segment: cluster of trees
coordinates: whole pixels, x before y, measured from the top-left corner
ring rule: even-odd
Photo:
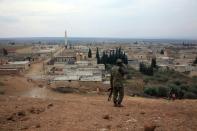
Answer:
[[[106,53],[105,50],[100,58],[98,47],[97,49],[96,55],[97,61],[97,63],[100,64],[106,64],[104,65],[108,64],[115,65],[117,60],[118,59],[122,59],[123,63],[127,65],[128,63],[128,58],[126,54],[125,55],[125,51],[124,53],[121,48],[116,48],[116,50],[109,53]]]
[[[154,74],[153,69],[153,67],[142,62],[139,64],[139,71],[144,74],[147,75],[151,75],[152,76]]]
[[[152,76],[154,73],[154,69],[158,68],[157,67],[156,60],[156,58],[153,58],[151,62],[151,65],[146,64],[142,62],[139,64],[139,68],[140,72],[146,75],[148,75]]]

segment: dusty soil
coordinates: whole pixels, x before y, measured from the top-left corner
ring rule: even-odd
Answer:
[[[170,101],[159,99],[158,100],[132,97],[126,97],[124,101],[125,106],[120,108],[116,107],[113,107],[111,102],[106,102],[106,96],[87,96],[72,94],[67,94],[63,100],[39,99],[33,98],[29,98],[10,96],[0,96],[0,130],[45,130],[49,131],[64,130],[123,130],[121,131],[130,130],[143,131],[145,126],[156,126],[155,131],[194,131],[197,127],[197,101],[189,100],[182,100]]]
[[[23,76],[14,75],[12,76],[1,76],[0,80],[1,84],[2,82],[4,86],[3,86],[5,89],[5,95],[14,95],[15,93],[24,91],[29,89],[30,88],[34,87],[36,85],[32,82],[28,82],[28,79],[23,77]]]
[[[192,71],[190,74],[191,77],[196,76],[197,76],[197,71]]]
[[[16,53],[20,54],[31,53],[32,51],[32,46],[24,46],[26,47],[22,47],[16,50]]]
[[[25,74],[28,75],[39,75],[43,74],[43,62],[39,62],[37,63],[31,64],[31,66],[27,73]]]
[[[112,102],[107,102],[107,95],[90,94],[84,94],[80,95],[75,93],[66,94],[58,93],[53,93],[47,92],[48,97],[35,98],[20,96],[20,93],[27,91],[30,89],[41,89],[44,87],[39,87],[40,82],[29,81],[22,76],[4,76],[1,80],[3,82],[6,89],[5,94],[0,96],[0,130],[23,130],[54,131],[58,130],[62,131],[69,130],[122,130],[142,131],[148,127],[152,128],[156,126],[155,131],[194,131],[197,127],[197,100],[180,100],[170,101],[162,99],[150,99],[126,96],[123,103],[124,107],[119,108],[113,106]]]
[[[4,131],[11,130],[54,131],[77,130],[95,130],[104,131],[111,130],[115,131],[118,130],[123,131],[127,130],[132,131],[142,131],[149,128],[155,128],[155,131],[195,131],[197,128],[197,100],[178,100],[172,101],[161,99],[150,99],[126,96],[123,102],[124,107],[113,107],[112,102],[107,102],[107,96],[95,93],[91,95],[87,94],[78,94],[74,93],[64,94],[55,92],[55,93],[49,92],[42,87],[47,84],[41,81],[35,81],[29,80],[23,76],[5,76],[0,78],[0,80],[3,84],[5,88],[5,94],[0,96],[0,130]],[[44,91],[44,93],[47,97],[32,98],[31,94],[29,97],[20,95],[21,92],[32,91],[29,89],[40,89],[37,91]],[[41,64],[35,64],[31,70],[26,74],[30,75],[38,74],[41,68]],[[84,88],[88,83],[84,84],[78,87]],[[91,84],[93,89],[96,89],[96,84]],[[74,82],[72,86],[76,85],[78,84]],[[38,92],[33,92],[37,94]],[[154,130],[146,130],[150,131]]]

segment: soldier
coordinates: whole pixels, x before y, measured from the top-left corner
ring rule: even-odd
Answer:
[[[116,64],[112,69],[111,72],[111,76],[110,80],[111,88],[113,92],[113,98],[114,106],[117,107],[122,107],[121,103],[123,99],[124,95],[124,85],[123,87],[124,76],[127,72],[127,68],[125,64],[124,65],[121,59],[117,59]]]

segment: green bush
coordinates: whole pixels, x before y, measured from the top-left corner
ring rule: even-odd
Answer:
[[[144,89],[144,93],[151,96],[157,96],[157,89],[154,87],[147,87]]]
[[[181,84],[182,83],[178,80],[175,80],[174,83],[175,85],[180,86]]]
[[[189,91],[197,95],[197,87],[196,86],[192,86],[188,88],[188,92]]]
[[[160,97],[167,97],[169,92],[169,88],[168,88],[161,86],[157,88],[157,96]]]
[[[169,79],[165,76],[161,76],[159,77],[155,77],[157,81],[162,82],[167,82],[168,80]]]
[[[176,84],[172,84],[168,86],[169,90],[177,95],[178,95],[180,91],[181,91],[180,86],[174,85]]]
[[[184,84],[182,85],[180,85],[180,89],[183,91],[188,91],[189,87],[188,85]]]
[[[197,99],[197,95],[191,92],[185,92],[184,97],[184,98],[191,99]]]
[[[167,97],[169,92],[169,89],[163,86],[158,86],[160,87],[147,87],[144,89],[144,93],[151,96],[163,97]]]

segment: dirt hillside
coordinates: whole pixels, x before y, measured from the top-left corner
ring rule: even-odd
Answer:
[[[156,131],[194,131],[197,127],[197,101],[191,100],[181,100],[171,101],[159,99],[159,100],[152,99],[148,99],[132,97],[126,97],[124,101],[124,107],[120,108],[112,106],[112,103],[106,101],[106,96],[86,96],[74,94],[66,94],[64,100],[41,99],[10,96],[0,96],[0,130],[27,130],[50,131],[63,130],[61,131],[70,130],[123,130],[121,131],[130,130],[143,131],[144,127],[151,126],[156,126]]]

